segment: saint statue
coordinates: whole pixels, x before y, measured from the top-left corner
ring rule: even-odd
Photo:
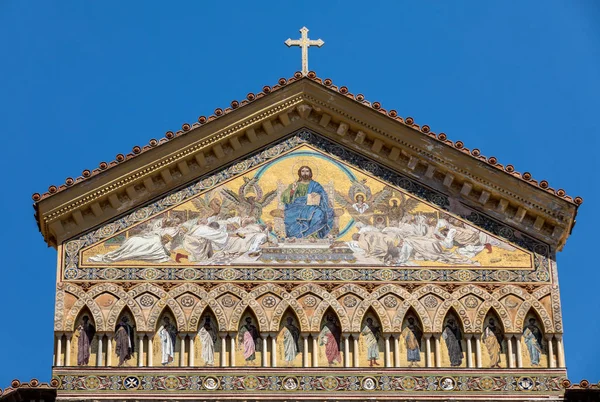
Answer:
[[[199,336],[201,343],[202,350],[201,354],[206,366],[214,366],[214,360],[215,346],[217,339],[217,334],[216,329],[212,326],[210,316],[206,316],[204,324],[199,331]]]
[[[169,317],[163,317],[163,323],[159,329],[158,333],[161,343],[161,353],[162,357],[161,362],[164,366],[172,362],[173,362],[176,342],[177,329],[170,321]]]
[[[485,328],[482,338],[484,344],[487,350],[490,357],[490,368],[500,368],[500,355],[502,351],[502,342],[503,336],[502,331],[499,327],[495,325],[495,321],[494,318],[490,318],[488,324]]]
[[[287,238],[325,238],[333,227],[334,212],[329,204],[328,197],[322,185],[312,179],[313,175],[311,168],[307,166],[302,166],[298,171],[298,180],[288,186],[288,188],[283,192],[281,200],[285,205],[284,214],[284,221]]]
[[[373,325],[373,319],[369,317],[366,320],[366,324],[362,330],[361,333],[365,341],[367,348],[367,358],[369,361],[369,366],[373,367],[374,365],[379,366],[377,360],[379,357],[379,344],[378,342],[381,335],[381,327]]]
[[[529,324],[525,326],[523,334],[524,340],[528,350],[530,358],[531,364],[535,366],[539,366],[540,362],[540,357],[543,352],[542,343],[542,333],[541,329],[537,326],[535,318],[529,318]]]
[[[82,366],[87,365],[89,362],[91,343],[96,332],[95,327],[89,322],[89,318],[86,314],[82,318],[82,322],[78,328],[79,333],[77,359],[77,365]]]
[[[239,348],[243,350],[243,355],[247,365],[255,360],[256,356],[255,352],[260,350],[261,346],[259,341],[260,335],[256,326],[252,324],[252,317],[246,317],[244,325],[240,329],[238,335],[238,342]]]
[[[330,314],[326,316],[326,321],[318,337],[320,346],[325,346],[325,354],[329,365],[331,366],[337,363],[341,363],[340,349],[341,345],[341,329],[337,323],[335,317]]]
[[[295,325],[292,317],[287,317],[287,322],[282,329],[283,333],[283,337],[284,359],[287,365],[292,365],[294,361],[300,350],[299,345],[300,329]]]
[[[132,358],[134,351],[135,344],[134,341],[134,328],[129,324],[129,320],[127,316],[123,316],[120,321],[117,325],[115,331],[115,337],[116,345],[115,352],[119,359],[118,365],[121,366],[125,363],[124,362]]]
[[[418,366],[418,362],[420,361],[420,345],[423,332],[419,326],[415,322],[414,316],[407,318],[408,324],[403,330],[400,335],[400,339],[404,342],[407,350],[407,360],[409,363],[409,367]]]
[[[442,332],[442,336],[445,341],[447,347],[450,360],[452,367],[456,367],[462,365],[463,354],[462,343],[461,345],[462,336],[461,331],[456,322],[453,318],[449,318],[446,324],[444,331]]]

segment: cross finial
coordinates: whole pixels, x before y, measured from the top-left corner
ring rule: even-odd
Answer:
[[[284,42],[288,47],[295,46],[300,46],[302,51],[302,73],[305,77],[308,73],[308,47],[313,46],[321,47],[324,43],[324,41],[320,39],[316,40],[310,40],[307,35],[309,31],[305,26],[300,29],[301,34],[301,38],[297,40],[293,40],[289,38]]]

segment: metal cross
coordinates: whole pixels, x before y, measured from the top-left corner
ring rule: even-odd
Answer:
[[[288,47],[295,46],[300,46],[302,50],[302,73],[305,77],[308,73],[308,47],[313,46],[321,47],[324,43],[324,41],[320,39],[316,40],[309,40],[307,34],[309,31],[305,26],[300,29],[301,34],[301,38],[297,40],[293,40],[289,38],[284,42]]]

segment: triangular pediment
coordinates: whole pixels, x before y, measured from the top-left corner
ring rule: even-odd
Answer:
[[[480,156],[478,150],[468,151],[460,142],[450,143],[443,134],[433,135],[427,126],[419,127],[409,118],[403,120],[393,111],[385,111],[376,103],[367,103],[361,95],[353,96],[343,87],[339,88],[326,81],[297,77],[272,88],[268,87],[258,95],[248,94],[248,100],[233,103],[227,110],[217,109],[213,117],[200,117],[198,123],[183,125],[182,129],[144,147],[136,147],[129,155],[118,155],[116,162],[102,163],[98,169],[86,171],[78,179],[68,179],[65,185],[50,188],[48,193],[34,196],[37,217],[41,232],[50,245],[58,245],[123,216],[127,216],[135,209],[146,205],[237,164],[286,140],[304,128],[331,144],[332,150],[325,150],[346,164],[347,158],[335,154],[335,149],[342,149],[423,186],[448,199],[447,209],[460,216],[465,210],[481,213],[557,248],[562,247],[572,227],[578,203],[559,190],[554,191],[541,181],[539,185],[526,175],[517,175],[509,164],[505,167]]]
[[[359,154],[340,146],[309,130],[301,130],[286,139],[152,203],[65,244],[65,280],[98,279],[159,279],[171,274],[171,279],[204,279],[211,272],[212,280],[243,280],[244,269],[260,268],[274,280],[286,280],[285,275],[316,275],[310,266],[319,265],[370,269],[377,280],[417,280],[450,275],[446,280],[456,281],[525,280],[547,274],[549,247],[464,206],[461,214],[450,212],[451,202],[448,197]],[[334,274],[351,276],[362,275],[363,271],[341,269]],[[269,271],[268,266],[290,267],[290,271]],[[217,272],[197,269],[208,266],[221,267]],[[298,278],[304,280],[325,280],[321,277]],[[390,268],[411,267],[403,272]],[[465,269],[448,271],[449,267]]]

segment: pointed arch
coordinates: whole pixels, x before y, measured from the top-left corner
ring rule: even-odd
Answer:
[[[515,332],[523,333],[524,327],[524,322],[527,315],[531,310],[538,318],[543,327],[543,333],[554,333],[554,328],[551,318],[542,304],[537,301],[532,303],[527,300],[522,303],[517,312],[515,320]]]
[[[433,332],[441,333],[443,330],[445,320],[450,311],[453,310],[459,325],[463,328],[463,332],[469,333],[473,333],[476,331],[473,327],[471,319],[470,319],[464,306],[457,300],[445,300],[435,313],[433,325]]]
[[[102,315],[101,310],[94,299],[93,299],[81,289],[75,286],[68,286],[65,290],[65,292],[77,297],[77,300],[66,315],[63,322],[62,330],[69,332],[74,331],[76,322],[76,319],[84,308],[88,308],[97,328],[104,326],[104,318]]]
[[[82,321],[83,317],[87,316],[88,318],[89,323],[94,326],[95,330],[97,327],[97,325],[93,316],[93,315],[87,306],[83,306],[78,313],[75,320],[73,329],[70,331],[75,331],[76,329]]]
[[[136,304],[133,301],[125,299],[119,299],[113,306],[109,312],[105,327],[104,326],[103,331],[108,332],[114,332],[119,318],[123,313],[128,312],[133,318],[134,323],[136,331],[141,332],[147,331],[146,321],[142,314],[134,314],[131,308],[131,304]]]
[[[258,325],[259,331],[267,331],[269,327],[269,320],[263,308],[256,300],[247,298],[247,293],[234,309],[229,322],[229,331],[238,331],[241,324],[242,317],[247,310],[250,310],[256,319]]]
[[[300,327],[301,332],[307,332],[310,330],[309,321],[305,311],[297,300],[289,298],[290,299],[283,299],[276,307],[273,313],[271,320],[271,331],[278,331],[282,320],[288,310],[292,310],[297,319]]]
[[[201,318],[207,311],[210,311],[214,316],[218,325],[218,331],[228,331],[228,324],[225,313],[219,303],[213,298],[202,298],[193,308],[189,316],[187,331],[192,332],[196,332],[200,330]]]
[[[246,306],[243,310],[237,322],[237,327],[233,328],[233,330],[230,326],[230,331],[238,333],[240,329],[245,323],[242,321],[247,319],[247,317],[252,317],[252,324],[256,326],[259,334],[263,332],[268,331],[268,327],[264,327],[260,324],[260,320],[255,313],[255,312],[250,306]]]
[[[504,305],[487,293],[485,295],[484,301],[477,310],[475,317],[474,327],[477,332],[479,329],[483,330],[485,317],[492,309],[496,315],[501,321],[504,331],[509,333],[513,331],[513,325],[510,314]]]
[[[394,332],[400,332],[402,328],[402,324],[405,316],[410,309],[414,310],[419,318],[423,326],[423,331],[429,333],[434,331],[433,323],[430,318],[429,314],[425,308],[419,300],[415,298],[411,298],[403,301],[401,305],[397,310],[393,320],[393,328]]]
[[[392,323],[384,307],[379,300],[374,300],[369,297],[368,299],[362,300],[356,309],[351,320],[351,332],[360,332],[362,326],[362,322],[367,313],[371,310],[375,316],[377,316],[383,332],[387,333],[391,333],[393,329]]]
[[[153,332],[157,331],[158,320],[163,311],[167,308],[171,311],[177,324],[178,331],[186,329],[187,325],[184,312],[181,307],[170,295],[166,294],[166,298],[162,298],[157,302],[153,306],[148,317],[146,331]]]
[[[272,320],[272,324],[271,329],[272,332],[277,332],[281,331],[281,330],[286,323],[284,320],[290,317],[294,318],[296,323],[298,323],[300,331],[305,331],[302,327],[300,321],[300,320],[296,313],[294,309],[289,306],[285,308],[277,322],[277,327],[274,326],[275,320]]]
[[[478,309],[474,325],[476,331],[481,333],[484,331],[486,323],[486,318],[490,315],[494,315],[501,325],[504,332],[505,333],[512,331],[512,323],[509,317],[502,317],[495,306],[489,304],[483,303],[481,307]]]
[[[351,331],[349,318],[346,313],[346,311],[337,300],[328,293],[326,293],[324,298],[316,307],[311,320],[311,331],[315,331],[317,332],[321,330],[321,323],[327,310],[330,309],[336,314],[338,321],[341,325],[342,331],[347,332]]]

